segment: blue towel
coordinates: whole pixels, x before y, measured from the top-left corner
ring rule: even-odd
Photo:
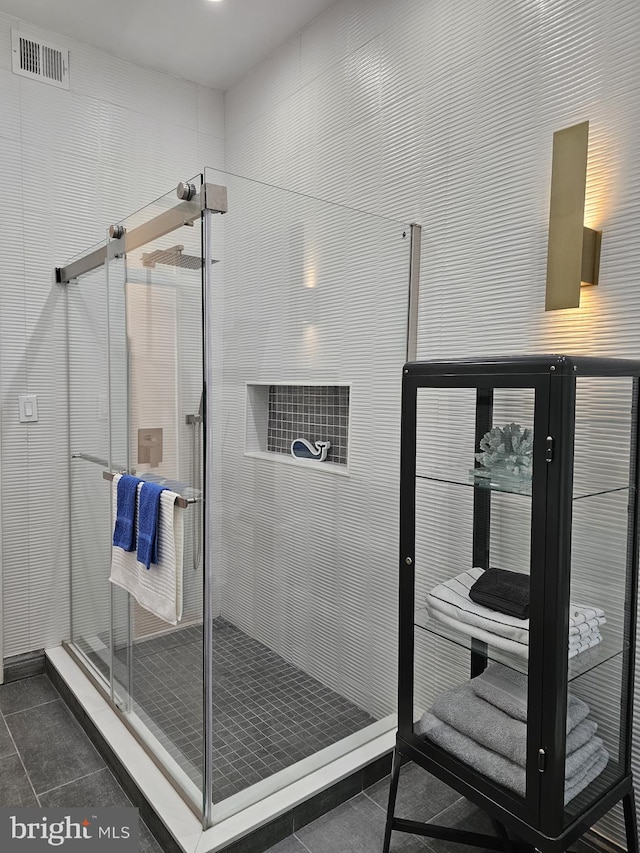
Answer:
[[[142,480],[126,474],[121,476],[117,486],[117,508],[113,539],[113,545],[121,548],[126,551],[135,551],[136,533],[136,500],[137,488]]]
[[[158,527],[160,500],[160,493],[166,489],[155,483],[144,481],[140,492],[139,505],[137,560],[149,569],[151,563],[158,563]]]

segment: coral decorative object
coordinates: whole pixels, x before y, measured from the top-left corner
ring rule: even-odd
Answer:
[[[523,478],[532,478],[532,467],[533,433],[531,429],[522,427],[514,422],[501,427],[494,427],[485,434],[480,442],[480,448],[482,452],[475,454],[476,460],[487,469],[496,473],[503,473]]]

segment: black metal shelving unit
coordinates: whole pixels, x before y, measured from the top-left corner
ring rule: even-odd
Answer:
[[[394,755],[383,853],[388,853],[392,830],[500,850],[562,853],[619,802],[623,803],[628,852],[638,853],[638,835],[631,767],[631,751],[638,583],[639,394],[640,361],[553,355],[460,361],[407,363],[403,375],[400,523],[399,725]],[[521,770],[525,793],[511,789],[420,732],[419,719],[439,693],[481,673],[492,660],[526,675],[526,766]],[[456,620],[443,623],[425,608],[424,590],[473,566],[510,568],[509,559],[530,576],[530,611],[527,652],[515,655],[476,631],[458,630]],[[402,758],[412,760],[483,809],[492,821],[496,837],[393,817]],[[568,696],[587,701],[608,758],[605,769],[575,797],[565,791]],[[532,475],[503,477],[474,470],[480,439],[492,426],[527,421],[533,433]],[[600,644],[568,659],[569,603],[601,596],[608,606]]]

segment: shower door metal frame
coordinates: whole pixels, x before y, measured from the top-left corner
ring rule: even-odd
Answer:
[[[65,266],[55,268],[54,275],[56,284],[66,284],[75,279],[104,265],[108,260],[128,253],[185,225],[191,225],[206,212],[213,213],[225,213],[227,209],[227,200],[226,187],[203,182],[200,193],[195,194],[192,199],[183,201],[130,231],[123,232],[121,236],[98,248]]]
[[[212,227],[211,218],[213,212],[226,212],[226,192],[225,188],[225,211],[215,211],[205,208],[202,217],[204,260],[202,282],[203,364],[204,395],[202,432],[203,468],[203,492],[205,511],[203,515],[204,530],[202,544],[204,613],[203,636],[203,712],[204,731],[203,736],[203,798],[202,809],[203,829],[209,829],[213,824],[213,625],[212,598],[211,536],[206,509],[211,506],[209,485],[211,481],[212,449],[208,436],[208,424],[214,422],[209,418],[211,402],[209,391],[213,386],[212,347],[209,318],[212,301]]]
[[[203,263],[202,282],[203,386],[203,433],[202,444],[204,459],[203,492],[205,507],[202,546],[203,581],[203,712],[203,747],[204,751],[202,793],[202,801],[198,815],[205,830],[213,825],[213,758],[212,753],[213,721],[212,622],[212,568],[210,564],[211,544],[210,525],[205,522],[212,460],[211,445],[207,438],[210,400],[208,389],[212,387],[212,350],[208,318],[211,306],[212,274],[212,215],[227,213],[227,190],[225,186],[202,182],[199,193],[192,184],[192,192],[186,197],[182,194],[187,184],[178,185],[179,203],[130,231],[117,230],[119,226],[112,226],[113,238],[103,245],[65,266],[55,268],[54,279],[57,284],[65,285],[119,257],[186,225],[193,225],[200,219],[202,234]],[[108,688],[105,696],[126,726],[163,774],[194,812],[196,808],[192,799],[127,719],[113,696],[113,670],[108,685],[102,683],[102,675],[93,668],[71,641],[62,645],[94,684],[102,689]]]

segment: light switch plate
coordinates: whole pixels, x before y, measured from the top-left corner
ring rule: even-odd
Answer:
[[[21,423],[36,422],[38,421],[38,400],[37,395],[19,395],[18,399],[19,405],[19,419]]]

